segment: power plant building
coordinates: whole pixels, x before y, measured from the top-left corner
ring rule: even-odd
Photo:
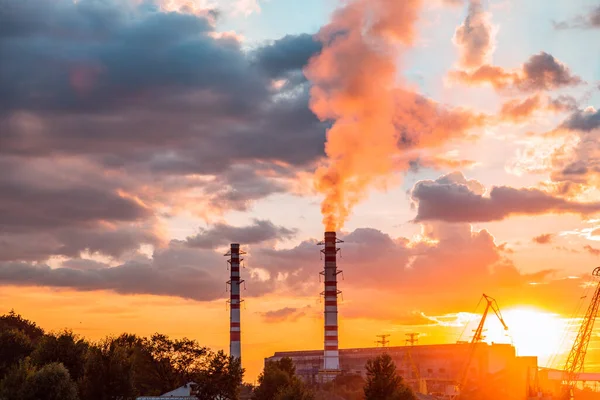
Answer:
[[[417,392],[424,382],[428,394],[452,397],[452,388],[456,388],[457,383],[463,381],[465,390],[489,390],[496,394],[503,393],[503,399],[523,400],[534,396],[538,393],[537,357],[518,357],[513,346],[508,344],[466,343],[449,344],[345,349],[339,349],[339,360],[341,373],[366,375],[365,366],[368,360],[384,353],[389,354],[395,362],[398,372]],[[324,350],[298,351],[278,352],[264,361],[277,361],[285,357],[291,358],[295,365],[298,376],[308,383],[319,382],[319,372],[323,365]]]

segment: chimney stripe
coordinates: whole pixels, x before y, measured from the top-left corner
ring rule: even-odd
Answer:
[[[240,293],[240,285],[241,281],[240,276],[240,244],[231,244],[229,255],[230,273],[230,281],[229,279],[230,290],[230,356],[241,359],[241,334],[240,311],[241,296]]]
[[[324,342],[323,371],[339,371],[338,332],[338,320],[337,299],[338,295],[337,282],[337,276],[339,272],[337,268],[337,240],[335,232],[325,232],[324,247],[324,293],[325,298],[324,311]]]

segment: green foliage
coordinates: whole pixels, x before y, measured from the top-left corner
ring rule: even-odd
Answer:
[[[23,395],[23,400],[78,400],[77,389],[75,384],[71,378],[67,369],[61,363],[51,363],[46,365],[28,377],[24,387],[22,391]]]
[[[135,392],[133,384],[133,379],[132,362],[128,355],[128,349],[122,345],[116,340],[108,338],[92,348],[88,351],[86,363],[84,369],[84,377],[81,384],[81,390],[82,398],[89,400],[109,400],[123,398],[131,398],[135,397]]]
[[[287,357],[282,358],[282,359],[275,363],[277,367],[277,368],[286,373],[291,377],[295,376],[296,372],[296,369],[294,364],[291,358]]]
[[[83,376],[87,352],[89,346],[87,342],[70,331],[66,330],[57,334],[51,334],[43,336],[38,342],[36,347],[31,356],[32,361],[35,365],[40,366],[55,362],[59,362],[63,364],[69,372],[71,377],[76,381]]]
[[[68,371],[61,363],[50,363],[38,369],[31,363],[29,359],[25,359],[18,364],[14,366],[10,370],[0,384],[0,399],[5,400],[78,400],[77,388]]]
[[[290,384],[280,389],[273,400],[315,400],[315,395],[305,387],[305,385],[295,376]]]
[[[23,400],[23,390],[28,378],[36,372],[36,368],[30,362],[29,358],[25,358],[11,368],[10,369],[0,383],[0,399],[5,400]]]
[[[137,395],[155,396],[169,391],[175,388],[170,382],[166,382],[161,379],[161,375],[157,369],[160,365],[155,362],[146,344],[146,339],[133,334],[123,334],[118,337],[112,339],[113,345],[121,348],[131,366],[131,384],[133,391]]]
[[[209,350],[205,347],[199,345],[196,341],[185,338],[173,340],[162,334],[155,334],[150,338],[145,340],[144,345],[151,356],[156,366],[155,372],[158,379],[169,384],[171,388],[178,387],[188,382],[193,381],[198,378],[199,373],[207,367]]]
[[[335,377],[335,379],[323,386],[322,393],[318,394],[317,398],[327,399],[360,400],[364,399],[364,393],[363,389],[365,385],[365,381],[361,375],[357,374],[342,374]]]
[[[416,397],[410,388],[403,383],[402,379],[396,372],[396,367],[391,357],[387,354],[382,354],[374,359],[368,360],[366,366],[367,374],[367,378],[364,390],[365,400],[415,400]]]
[[[5,376],[5,375],[11,367],[29,355],[33,350],[33,344],[27,335],[21,330],[10,328],[6,329],[0,330],[0,379]]]
[[[0,331],[11,330],[20,330],[33,342],[40,338],[44,335],[44,331],[39,327],[35,323],[23,318],[20,314],[16,314],[14,310],[12,310],[7,314],[0,316]]]
[[[240,387],[240,400],[248,400],[252,398],[252,394],[254,389],[254,385],[247,383],[242,383]]]
[[[226,355],[222,350],[217,353],[210,355],[206,368],[201,372],[196,380],[197,386],[194,394],[200,399],[210,399],[237,400],[240,396],[240,392],[244,370],[239,359],[232,357]]]
[[[196,389],[199,398],[208,399],[239,400],[244,372],[239,361],[229,357],[222,352],[214,353],[190,339],[171,339],[164,335],[156,334],[149,338],[145,338],[130,334],[107,338],[99,343],[90,344],[69,330],[45,335],[37,325],[12,312],[0,317],[0,400],[74,400],[80,398],[84,400],[130,400],[142,395],[157,396],[190,382],[197,382]],[[293,362],[281,363],[284,374],[294,375]],[[246,387],[246,395],[250,392],[250,388]]]
[[[314,395],[307,390],[302,382],[295,376],[295,367],[291,358],[284,358],[274,362],[270,361],[266,363],[263,373],[259,376],[258,381],[259,385],[255,388],[252,399],[256,400],[271,400],[275,399],[284,400],[310,400],[314,399]]]

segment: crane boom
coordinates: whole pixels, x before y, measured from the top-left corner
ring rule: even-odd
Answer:
[[[481,319],[470,343],[471,346],[468,357],[464,366],[460,383],[460,391],[464,389],[467,378],[468,372],[477,344],[482,342],[486,338],[483,335],[484,326],[490,309],[493,311],[500,321],[505,331],[509,329],[502,316],[498,305],[495,299],[483,293],[483,297],[487,303]]]
[[[493,311],[503,326],[504,330],[508,330],[508,327],[505,322],[502,316],[498,305],[495,299],[483,293],[483,298],[486,300],[487,304],[477,328],[471,341],[472,344],[481,342],[486,338],[483,335],[483,330],[486,319],[490,309]]]
[[[597,316],[600,305],[600,281],[596,288],[591,302],[586,312],[585,318],[583,320],[572,348],[569,353],[564,369],[566,376],[566,383],[565,387],[566,391],[566,395],[572,398],[572,391],[577,381],[579,373],[583,372],[585,358],[593,329],[595,320]],[[600,277],[600,267],[596,267],[592,272],[592,276],[596,277]]]

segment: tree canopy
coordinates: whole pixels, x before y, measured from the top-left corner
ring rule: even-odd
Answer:
[[[34,323],[11,311],[8,315],[0,316],[0,400],[77,400],[133,400],[139,396],[157,396],[190,382],[196,382],[196,395],[202,399],[238,400],[244,371],[238,359],[231,358],[222,352],[214,352],[192,339],[173,339],[161,334],[145,337],[129,334],[106,338],[96,343],[89,342],[68,330],[55,333],[46,333]]]
[[[68,371],[62,363],[51,363],[42,367],[35,372],[29,375],[22,389],[23,396],[23,400],[79,400],[76,383],[72,380]]]
[[[315,398],[312,392],[308,391],[304,385],[298,378],[295,373],[296,371],[293,362],[290,358],[282,358],[281,360],[275,361],[268,361],[265,365],[263,373],[258,378],[258,385],[254,390],[252,400],[311,400]]]
[[[388,354],[383,354],[373,359],[368,360],[366,365],[367,377],[364,389],[365,400],[416,400],[416,396],[409,387],[405,385],[401,377],[397,374],[395,364],[392,359]]]
[[[31,355],[32,362],[36,365],[41,366],[51,363],[56,362],[62,363],[69,372],[70,376],[76,381],[83,377],[86,357],[89,345],[84,339],[79,337],[72,332],[66,330],[56,334],[48,334],[41,337],[35,349]]]

